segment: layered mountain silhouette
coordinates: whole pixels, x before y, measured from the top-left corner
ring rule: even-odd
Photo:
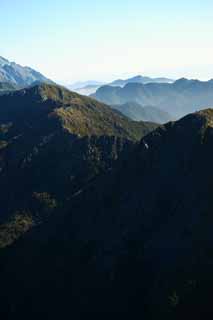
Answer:
[[[96,93],[92,96],[98,100],[111,105],[124,104],[128,102],[135,102],[140,104],[143,106],[152,106],[169,113],[174,118],[179,118],[191,112],[193,112],[213,106],[213,80],[204,82],[196,80],[188,80],[183,78],[173,83],[153,83],[145,84],[131,83],[126,85],[122,88],[120,87],[104,86],[98,89]]]
[[[67,86],[67,88],[73,91],[83,95],[89,96],[94,93],[95,93],[97,89],[106,84],[103,82],[96,81],[90,80],[89,81],[81,82],[77,82]]]
[[[84,95],[89,96],[97,91],[101,86],[99,85],[88,85],[82,88],[78,88],[74,90],[76,92],[82,95]]]
[[[76,91],[74,90],[79,90],[89,86],[95,86],[99,87],[104,85],[106,83],[102,82],[93,80],[87,80],[89,81],[76,82],[70,85],[68,85],[68,88],[71,90]]]
[[[2,82],[6,83],[4,82],[10,83],[19,87],[24,87],[30,85],[34,82],[36,81],[48,83],[51,83],[52,81],[48,79],[40,73],[29,67],[24,67],[14,62],[11,62],[6,59],[2,57],[0,57],[0,83]]]
[[[139,75],[124,80],[122,79],[117,79],[107,85],[114,86],[124,87],[126,84],[131,83],[139,83],[143,84],[152,83],[170,83],[174,82],[174,80],[166,78],[153,78]],[[88,96],[94,93],[101,87],[105,85],[106,85],[106,83],[95,81],[88,81],[84,82],[78,82],[68,86],[68,89],[72,90],[80,94],[86,95]]]
[[[114,81],[109,84],[111,86],[118,86],[123,87],[129,83],[139,83],[143,84],[154,83],[170,83],[174,82],[174,80],[167,78],[161,77],[157,78],[153,78],[145,76],[138,75],[124,80],[123,79],[119,79]]]
[[[21,103],[19,109],[24,111],[19,118],[17,112],[15,117],[8,121],[10,112],[2,114],[4,134],[13,139],[15,145],[5,152],[5,166],[2,170],[1,182],[4,176],[11,191],[10,200],[14,205],[14,198],[18,188],[22,191],[24,183],[30,193],[34,189],[31,205],[24,213],[15,214],[15,218],[2,223],[0,230],[1,244],[0,261],[0,274],[1,286],[0,301],[2,317],[6,319],[20,318],[25,319],[49,318],[54,319],[69,317],[79,319],[84,316],[113,317],[127,316],[149,319],[163,318],[168,319],[200,319],[205,315],[211,317],[213,313],[211,295],[213,286],[212,267],[212,209],[213,113],[212,109],[189,115],[176,122],[171,122],[158,128],[142,138],[140,143],[133,145],[121,156],[119,161],[112,163],[109,170],[99,171],[95,179],[83,184],[83,188],[74,193],[67,183],[65,178],[72,176],[73,152],[70,152],[71,134],[73,126],[70,116],[73,108],[76,122],[82,125],[82,112],[101,112],[100,127],[89,126],[97,137],[106,121],[115,125],[105,127],[104,134],[112,133],[121,138],[126,130],[120,129],[119,121],[129,122],[103,105],[58,88],[44,87],[20,92],[21,99],[27,95],[27,99],[34,99],[35,105]],[[14,185],[14,171],[10,171],[14,160],[13,152],[18,155],[19,169],[26,165],[27,171],[18,171],[18,186]],[[19,161],[28,146],[27,137],[38,149],[34,154],[29,152],[25,162]],[[45,183],[34,185],[30,191],[29,184],[25,184],[26,175],[31,183],[39,175],[45,179]],[[56,198],[56,181],[62,194],[66,193],[66,201]],[[40,135],[44,138],[44,131],[46,137],[43,141],[43,155],[36,142]],[[42,224],[37,223],[37,216],[47,213],[46,222]],[[30,127],[22,141],[20,135],[25,127]],[[109,146],[109,138],[104,138],[104,146]],[[47,110],[44,123],[41,121],[44,110]],[[70,120],[61,119],[59,111]],[[15,129],[9,126],[9,122],[16,123]],[[87,128],[77,134],[83,137]],[[50,135],[59,132],[58,139]],[[41,163],[46,169],[39,172]],[[82,152],[77,152],[77,159],[82,156]],[[22,229],[22,238],[16,238]],[[28,117],[23,119],[23,114],[28,112]],[[39,111],[37,117],[35,111],[36,107]],[[21,203],[15,202],[17,209]],[[10,103],[5,104],[7,110]],[[33,160],[36,164],[33,170]]]
[[[170,114],[155,107],[149,106],[144,106],[144,107],[139,104],[135,102],[129,102],[122,105],[116,105],[112,106],[112,108],[119,111],[131,119],[137,121],[151,121],[157,123],[163,124],[172,120],[172,116]]]

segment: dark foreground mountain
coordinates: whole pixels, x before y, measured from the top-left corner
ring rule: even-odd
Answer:
[[[4,82],[11,83],[20,87],[24,87],[30,85],[34,82],[37,81],[42,82],[49,83],[52,82],[40,73],[28,67],[24,67],[14,62],[11,62],[6,59],[2,57],[0,57],[0,82]]]
[[[112,106],[112,108],[119,111],[131,119],[135,121],[149,121],[162,124],[168,122],[172,120],[172,116],[171,116],[166,112],[159,109],[155,107],[150,106],[146,106],[144,107],[139,104],[135,102],[129,102],[122,105],[116,105]]]
[[[84,97],[57,86],[42,84],[18,91],[11,92],[0,97],[0,167],[1,209],[0,222],[10,216],[18,215],[22,212],[28,212],[30,208],[34,206],[35,198],[44,201],[62,201],[83,187],[99,173],[110,168],[120,153],[124,152],[143,136],[158,126],[151,123],[137,123],[111,110],[111,108],[92,99]]]
[[[100,176],[78,193],[70,197],[63,208],[56,208],[52,218],[42,225],[34,228],[21,239],[1,251],[0,258],[1,291],[0,296],[2,319],[51,319],[66,318],[81,319],[85,316],[104,318],[111,316],[115,319],[126,316],[133,319],[191,319],[212,318],[213,312],[211,299],[213,290],[212,255],[213,238],[212,233],[213,220],[212,216],[213,204],[212,189],[213,173],[212,169],[213,157],[213,110],[206,110],[199,113],[189,115],[175,123],[169,123],[157,129],[145,137],[110,171]],[[45,205],[53,208],[56,204],[47,197],[36,194],[40,204],[37,208],[38,212]],[[1,235],[5,236],[13,230],[15,224],[9,223],[1,226]]]
[[[173,83],[153,83],[145,84],[132,83],[128,84],[122,88],[120,87],[104,86],[98,89],[96,93],[92,96],[98,100],[111,105],[124,104],[128,102],[135,102],[145,106],[150,105],[164,111],[169,113],[174,118],[179,118],[189,113],[213,106],[213,80],[205,82],[194,80],[180,79]]]

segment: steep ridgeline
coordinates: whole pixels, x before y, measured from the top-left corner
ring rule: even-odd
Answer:
[[[41,226],[34,229],[10,247],[1,251],[1,294],[0,301],[3,318],[12,319],[16,318],[33,319],[44,316],[51,319],[66,318],[79,319],[86,315],[98,315],[100,319],[110,315],[114,320],[123,315],[130,318],[151,319],[201,319],[204,314],[212,317],[213,312],[211,299],[213,287],[212,256],[213,239],[212,235],[213,185],[213,110],[206,110],[199,113],[189,115],[175,123],[170,123],[157,129],[144,138],[113,171],[101,176],[79,193],[70,198],[65,211]],[[8,224],[1,230],[1,234],[9,233],[14,225]]]
[[[110,169],[113,163],[121,153],[125,153],[137,140],[158,126],[151,123],[137,123],[129,120],[125,117],[112,111],[109,107],[90,98],[83,97],[57,86],[43,84],[6,94],[0,97],[0,166],[1,210],[0,221],[4,221],[9,217],[23,213],[28,214],[36,207],[35,212],[39,214],[38,203],[43,202],[50,203],[50,207],[55,207],[57,202],[62,203],[74,193],[85,187],[96,175]]]
[[[113,105],[112,108],[119,111],[131,119],[135,121],[149,121],[162,124],[166,123],[172,120],[172,116],[171,116],[166,112],[159,109],[155,107],[149,106],[144,106],[144,107],[139,104],[135,102],[129,102],[122,105]]]
[[[132,83],[128,84],[122,88],[120,87],[104,86],[98,89],[96,93],[92,95],[96,99],[110,105],[117,105],[124,104],[128,102],[135,102],[140,104],[143,106],[152,106],[169,113],[174,118],[179,118],[189,113],[213,106],[213,80],[205,82],[194,80],[180,79],[173,83],[153,83],[145,84]]]
[[[29,67],[24,67],[14,62],[11,62],[6,59],[2,57],[0,57],[0,82],[5,82],[10,83],[19,87],[25,87],[37,81],[40,82],[50,83],[52,82],[40,73],[36,71]]]

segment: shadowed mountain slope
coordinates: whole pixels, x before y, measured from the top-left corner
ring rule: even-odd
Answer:
[[[65,315],[79,319],[84,315],[112,316],[125,315],[150,319],[161,317],[165,319],[188,319],[189,315],[194,319],[200,319],[204,315],[212,315],[211,293],[213,286],[212,263],[212,214],[213,206],[212,189],[213,173],[212,169],[213,153],[213,111],[209,109],[195,114],[191,114],[176,122],[167,124],[157,129],[145,137],[109,172],[99,177],[85,188],[70,198],[60,215],[56,214],[50,221],[34,229],[10,247],[1,251],[1,312],[10,319],[15,315],[23,318],[47,315],[53,319]],[[14,226],[10,224],[4,226],[7,231]]]
[[[2,191],[0,197],[2,208],[0,221],[4,221],[7,217],[20,212],[28,212],[34,204],[35,197],[47,197],[47,201],[63,201],[69,196],[83,187],[98,174],[110,169],[113,163],[121,153],[125,152],[144,135],[158,126],[151,123],[136,123],[113,111],[109,107],[90,98],[84,97],[58,86],[42,84],[6,94],[0,97],[0,186]]]

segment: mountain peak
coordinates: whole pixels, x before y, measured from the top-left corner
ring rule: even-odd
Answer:
[[[7,64],[11,63],[6,59],[4,57],[0,56],[0,66],[2,66],[6,64]]]
[[[188,79],[183,77],[184,78],[181,78],[175,81],[174,84],[175,85],[182,85],[187,83],[190,81]]]
[[[140,75],[137,75],[133,77],[132,76],[131,80],[140,80],[144,78],[144,77]]]
[[[119,79],[114,81],[110,83],[110,86],[119,86],[124,87],[126,84],[131,83],[139,83],[143,84],[152,83],[169,83],[173,82],[173,80],[165,78],[152,78],[147,76],[137,75],[127,79]]]
[[[1,116],[5,123],[11,121],[11,119],[24,118],[34,122],[37,116],[37,122],[46,121],[45,119],[49,119],[47,123],[52,119],[64,129],[72,134],[81,136],[104,135],[124,137],[135,140],[140,139],[144,132],[148,133],[158,125],[151,123],[135,123],[124,116],[113,111],[110,107],[91,98],[82,96],[67,89],[53,84],[39,83],[39,84],[6,94],[1,96],[1,105],[5,106],[2,110]]]
[[[195,121],[193,122],[199,121],[201,123],[205,124],[207,126],[213,126],[213,109],[211,108],[207,108],[209,109],[206,109],[193,113],[187,115],[178,121],[176,122],[179,123],[183,121]]]
[[[80,99],[81,96],[65,88],[65,87],[54,84],[46,83],[37,81],[33,83],[33,85],[27,87],[20,90],[16,93],[17,92],[11,92],[10,94],[14,96],[24,96],[29,97],[35,102],[41,102],[50,101],[59,106],[62,105],[69,105],[73,102],[78,98]]]
[[[172,134],[173,139],[182,140],[182,145],[188,142],[191,146],[196,141],[200,143],[202,143],[203,140],[207,133],[208,129],[213,128],[213,109],[208,108],[194,113],[189,114],[185,116],[179,120],[175,122],[171,122],[165,125],[164,128],[168,129],[172,128],[173,136]]]
[[[213,127],[213,109],[209,108],[208,109],[204,109],[204,110],[189,114],[174,123],[174,127],[175,127],[181,135],[183,132],[201,132],[203,136],[203,134],[206,130],[207,128],[212,127]]]
[[[77,95],[76,94],[61,86],[40,82],[36,82],[38,83],[35,83],[31,86],[22,90],[22,92],[28,93],[39,96],[43,101],[46,100],[60,101],[65,103],[65,102],[71,98],[72,98]]]
[[[23,87],[31,85],[34,81],[46,82],[50,83],[51,81],[40,73],[33,69],[29,67],[22,66],[13,62],[11,62],[4,58],[0,56],[0,82],[7,82]]]

